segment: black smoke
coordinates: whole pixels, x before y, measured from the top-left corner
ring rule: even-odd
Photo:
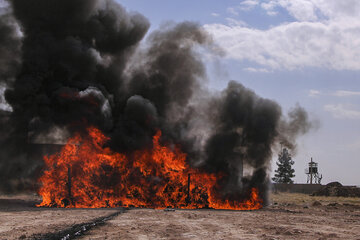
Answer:
[[[231,199],[242,195],[244,190],[254,187],[258,188],[263,199],[267,199],[266,197],[269,180],[267,175],[272,154],[273,148],[279,143],[290,148],[291,150],[295,150],[296,145],[295,143],[296,137],[307,132],[313,125],[309,120],[308,114],[305,110],[298,106],[290,111],[287,118],[283,116],[281,108],[276,102],[259,97],[252,91],[246,88],[242,85],[234,81],[230,81],[227,88],[223,91],[219,97],[214,97],[210,102],[209,108],[211,108],[211,133],[206,142],[204,149],[206,154],[203,167],[208,171],[213,172],[227,172],[226,179],[221,187],[223,194]],[[243,176],[244,166],[253,170],[249,177]]]
[[[21,62],[21,36],[19,27],[15,20],[10,7],[7,5],[0,8],[0,91],[1,93],[15,81],[15,77],[19,70]],[[10,120],[11,112],[3,96],[1,96],[0,101],[0,148],[0,187],[6,187],[10,190],[8,186],[13,182],[9,178],[10,174],[18,174],[19,177],[24,174],[15,166],[20,162],[23,157],[22,153],[24,149],[19,149],[19,152],[13,148],[17,143],[13,139],[17,136],[14,136],[14,127]],[[13,159],[10,162],[9,159]]]
[[[311,126],[306,112],[298,106],[284,118],[281,108],[276,102],[262,98],[239,83],[231,81],[226,89],[216,94],[210,94],[206,89],[206,71],[199,54],[199,47],[212,52],[215,46],[211,38],[198,24],[190,22],[164,24],[161,29],[153,32],[143,41],[149,27],[148,19],[137,13],[129,12],[113,0],[11,0],[10,9],[0,18],[0,81],[6,88],[5,97],[12,109],[6,124],[7,133],[2,138],[0,170],[3,179],[32,178],[40,165],[25,155],[28,147],[38,138],[51,143],[51,135],[62,135],[65,139],[70,133],[83,131],[90,125],[98,127],[111,138],[108,144],[113,150],[126,153],[151,146],[153,136],[158,128],[163,132],[162,141],[179,144],[188,155],[189,164],[203,171],[223,174],[224,178],[217,184],[220,197],[237,200],[252,187],[258,187],[265,198],[269,166],[273,148],[281,142],[294,149],[296,136],[307,132]],[[252,170],[248,175],[243,174],[244,166]],[[10,186],[10,182],[3,180],[3,185]]]

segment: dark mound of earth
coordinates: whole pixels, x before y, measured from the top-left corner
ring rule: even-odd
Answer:
[[[328,184],[324,186],[324,187],[317,191],[312,194],[314,196],[328,196],[347,197],[360,197],[360,188],[353,186],[343,186],[341,183],[337,182],[332,182]]]

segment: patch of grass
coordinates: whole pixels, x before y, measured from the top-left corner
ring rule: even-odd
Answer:
[[[307,194],[295,193],[290,193],[282,192],[280,193],[271,193],[270,195],[270,199],[272,203],[285,204],[294,204],[298,205],[309,204],[313,203],[314,201],[318,201],[322,203],[324,205],[326,205],[330,203],[347,204],[358,205],[360,206],[360,198],[348,197],[337,197],[315,196],[311,196]]]

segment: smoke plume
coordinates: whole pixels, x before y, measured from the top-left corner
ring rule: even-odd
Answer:
[[[75,132],[82,132],[89,126],[96,126],[111,138],[107,144],[115,151],[126,153],[151,146],[153,136],[159,128],[162,132],[162,141],[178,144],[187,155],[189,164],[203,171],[221,173],[225,176],[218,184],[221,198],[234,199],[241,197],[246,189],[257,186],[264,199],[268,183],[268,173],[273,147],[282,142],[291,148],[295,147],[296,136],[307,132],[311,126],[306,112],[298,106],[287,117],[283,116],[281,108],[276,102],[262,98],[235,81],[231,81],[226,89],[214,95],[206,91],[206,72],[197,49],[201,47],[211,51],[214,47],[211,37],[198,24],[190,22],[163,25],[161,30],[154,31],[143,41],[149,27],[148,19],[137,13],[129,12],[113,0],[12,0],[9,4],[11,9],[2,14],[0,20],[0,82],[6,87],[5,98],[11,106],[11,112],[6,121],[6,134],[2,135],[0,169],[3,185],[9,187],[12,180],[33,178],[42,165],[26,156],[27,146],[39,140],[53,144],[52,135],[59,141]],[[246,166],[250,172],[243,171]]]

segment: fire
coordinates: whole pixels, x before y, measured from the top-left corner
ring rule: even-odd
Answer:
[[[262,208],[262,201],[259,197],[257,189],[252,188],[247,201],[237,201],[223,200],[216,191],[216,181],[223,176],[202,172],[198,169],[191,168],[186,161],[186,154],[181,151],[179,146],[169,146],[160,144],[161,133],[160,129],[153,138],[153,145],[151,149],[140,150],[130,154],[117,153],[103,145],[109,140],[99,129],[90,127],[87,136],[77,134],[71,138],[59,153],[44,157],[46,169],[39,180],[41,186],[39,193],[42,197],[42,203],[37,206],[84,208],[114,207],[125,206],[159,208],[170,207],[191,209],[208,207],[218,209],[251,210]]]

